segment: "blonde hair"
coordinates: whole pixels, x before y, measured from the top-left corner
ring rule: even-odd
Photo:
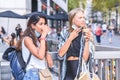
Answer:
[[[84,10],[80,8],[76,8],[72,10],[68,13],[69,26],[69,30],[73,29],[71,27],[73,23],[72,22],[75,15],[79,12],[83,12],[84,14]]]

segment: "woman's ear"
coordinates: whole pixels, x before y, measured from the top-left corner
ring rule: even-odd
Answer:
[[[31,24],[31,26],[34,30],[35,29],[35,25],[33,24]]]

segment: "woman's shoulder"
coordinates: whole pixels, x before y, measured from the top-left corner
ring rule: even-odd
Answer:
[[[28,36],[26,36],[22,39],[25,40],[32,40],[32,38]]]
[[[60,35],[64,37],[67,36],[68,33],[69,35],[69,31],[68,28],[64,28],[66,29],[62,29],[60,34],[62,34]]]
[[[33,42],[31,37],[27,36],[25,36],[22,41],[23,42],[26,44],[26,43],[30,43]]]

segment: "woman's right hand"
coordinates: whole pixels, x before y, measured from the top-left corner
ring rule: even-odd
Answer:
[[[44,25],[42,29],[42,36],[45,36],[46,38],[46,36],[51,30],[49,26],[45,25]]]
[[[75,39],[79,34],[80,31],[82,31],[78,28],[76,29],[74,29],[70,34],[69,38],[71,41]]]

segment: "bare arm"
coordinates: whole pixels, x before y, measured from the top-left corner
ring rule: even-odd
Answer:
[[[80,31],[80,29],[75,29],[77,30],[73,30],[70,34],[70,35],[64,44],[60,49],[58,53],[59,56],[62,57],[65,55],[68,49],[69,48],[72,41],[73,40],[77,37]]]
[[[85,39],[85,44],[83,53],[83,57],[85,61],[87,61],[89,57],[89,51],[90,53],[89,48],[89,40],[93,39],[93,36],[90,30],[88,29],[84,29],[83,32],[85,32],[85,37],[84,35]]]
[[[58,55],[61,57],[64,56],[68,49],[72,41],[70,38],[68,38],[64,45],[60,48]]]
[[[47,53],[46,55],[46,59],[49,67],[52,68],[53,66],[53,62],[51,54]]]
[[[3,38],[3,39],[6,43],[10,44],[10,40],[6,39],[8,38]]]
[[[45,57],[45,47],[46,49],[45,45],[45,43],[46,45],[45,40],[40,40],[40,44],[41,43],[39,48],[34,45],[32,39],[29,37],[25,37],[24,43],[25,45],[33,55],[40,59],[44,59]]]
[[[84,49],[83,53],[83,57],[85,61],[87,61],[89,57],[89,41],[87,41],[86,40]]]

